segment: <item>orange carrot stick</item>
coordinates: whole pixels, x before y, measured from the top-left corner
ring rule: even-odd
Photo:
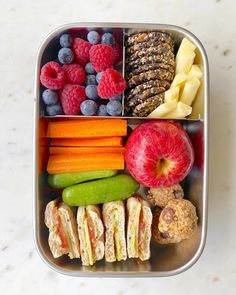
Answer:
[[[71,172],[89,171],[104,170],[124,170],[124,155],[116,153],[98,153],[96,154],[63,155],[51,155],[48,161],[47,170],[49,174],[53,174]]]
[[[123,143],[122,137],[106,137],[102,138],[88,139],[68,138],[62,138],[64,139],[59,138],[55,138],[51,139],[51,146],[77,146],[77,147],[81,146],[85,147],[90,146],[96,147],[97,146],[122,146],[122,141]]]
[[[89,120],[77,119],[78,120],[56,121],[52,121],[48,123],[47,137],[56,138],[96,138],[114,136],[127,136],[127,121],[120,119],[93,119]]]
[[[49,148],[49,152],[51,155],[60,154],[68,155],[71,154],[86,154],[105,153],[119,153],[124,154],[124,152],[125,148],[123,147],[51,147]]]

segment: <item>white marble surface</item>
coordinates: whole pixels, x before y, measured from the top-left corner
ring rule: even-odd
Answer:
[[[235,154],[236,144],[235,102],[236,98],[235,82],[236,72],[236,19],[235,15],[236,1],[231,0],[199,0],[195,1],[179,0],[171,1],[149,0],[119,0],[115,1],[103,0],[92,1],[54,0],[26,1],[1,0],[0,21],[0,130],[0,196],[1,200],[0,215],[0,294],[30,294],[82,294],[147,294],[235,294],[236,282],[236,239],[235,235],[236,221],[235,214],[236,210],[236,158]],[[204,253],[195,266],[185,273],[175,277],[159,279],[96,279],[64,277],[51,271],[41,260],[36,252],[32,236],[32,145],[33,95],[34,66],[37,50],[42,40],[49,31],[62,24],[75,21],[155,22],[176,24],[187,28],[198,36],[206,48],[210,60],[211,89],[210,184],[209,225],[208,238]]]

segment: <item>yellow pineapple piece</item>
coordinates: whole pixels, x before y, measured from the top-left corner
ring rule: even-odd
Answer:
[[[173,100],[166,102],[157,107],[154,111],[150,113],[147,117],[153,118],[157,118],[165,116],[166,114],[174,110],[177,106],[177,102],[176,100]]]
[[[191,106],[199,88],[201,83],[198,78],[194,77],[186,82],[181,95],[180,97],[180,101],[190,106]]]
[[[177,105],[176,109],[175,109],[172,111],[168,113],[163,117],[168,118],[172,118],[179,119],[184,118],[189,115],[190,115],[192,111],[192,107],[183,103],[184,102],[178,102]]]
[[[184,38],[181,43],[176,56],[176,74],[183,72],[188,73],[194,61],[196,53],[195,55],[196,44],[195,46],[191,41],[190,41],[186,38]]]
[[[195,52],[185,48],[184,48],[180,50],[179,50],[176,56],[176,74],[184,72],[184,73],[188,74],[192,66],[196,55]]]
[[[176,86],[172,88],[171,88],[165,92],[165,94],[164,101],[167,102],[171,101],[175,100],[173,101],[178,101],[179,99],[180,86]]]
[[[189,51],[194,51],[196,49],[196,45],[195,45],[190,41],[186,38],[184,38],[181,42],[179,49],[179,50],[186,49],[191,50]]]
[[[171,85],[170,88],[178,86],[180,86],[181,89],[183,87],[185,82],[186,82],[188,76],[186,75],[188,74],[182,73],[178,73],[174,78],[174,80],[173,80]]]
[[[195,77],[199,79],[199,80],[201,79],[203,74],[199,66],[194,64],[194,66],[193,64],[188,75],[188,79],[194,78]]]

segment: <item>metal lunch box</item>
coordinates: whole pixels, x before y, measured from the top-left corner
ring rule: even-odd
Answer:
[[[143,24],[121,23],[75,23],[65,25],[53,31],[43,42],[39,50],[36,64],[34,102],[35,106],[34,111],[34,152],[33,159],[34,163],[33,186],[33,208],[34,236],[36,247],[41,258],[50,268],[62,274],[74,276],[100,277],[162,277],[174,275],[183,272],[192,266],[198,259],[203,251],[206,239],[207,221],[208,179],[208,128],[209,106],[209,74],[207,57],[204,48],[198,39],[190,32],[180,27],[163,24]],[[92,267],[84,267],[78,259],[71,260],[67,257],[62,257],[54,259],[48,247],[48,230],[44,224],[44,211],[47,203],[58,196],[58,192],[51,190],[47,184],[47,173],[45,168],[48,154],[48,140],[46,136],[47,121],[58,119],[45,116],[40,100],[40,84],[39,79],[40,69],[42,65],[51,59],[51,52],[58,50],[58,36],[69,30],[85,30],[89,27],[98,28],[107,28],[120,29],[122,33],[124,45],[124,37],[126,33],[151,30],[162,30],[170,33],[174,39],[176,44],[180,44],[181,40],[186,37],[197,46],[196,60],[203,70],[203,75],[202,84],[193,105],[193,111],[189,118],[178,121],[188,132],[192,140],[196,156],[196,160],[192,170],[183,183],[185,195],[196,206],[199,219],[198,228],[190,239],[183,241],[179,244],[159,245],[155,243],[151,243],[151,257],[147,262],[142,262],[137,259],[128,259],[122,262],[108,263],[103,260],[98,262]],[[128,121],[128,125],[132,128],[150,119],[146,118],[122,117]],[[75,117],[82,120],[86,116],[63,116],[63,118],[71,119]],[[122,71],[125,72],[125,52],[123,49],[123,66]],[[203,142],[199,141],[199,134],[203,135]],[[123,115],[124,113],[124,97],[123,99]]]

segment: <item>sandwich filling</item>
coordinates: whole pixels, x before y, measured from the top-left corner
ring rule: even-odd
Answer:
[[[152,215],[151,210],[147,202],[139,197],[130,197],[127,202],[128,215],[127,236],[127,242],[128,258],[139,258],[143,261],[149,259],[150,255],[150,249],[151,231]]]
[[[81,252],[82,261],[83,265],[88,266],[94,264],[96,260],[102,259],[104,255],[104,249],[103,236],[104,230],[102,222],[100,218],[100,212],[98,206],[88,206],[86,207],[79,207],[77,215],[78,229],[79,236],[80,240]]]
[[[138,243],[139,255],[140,260],[148,260],[150,257],[150,248],[151,234],[152,214],[150,208],[147,206],[143,206],[141,212],[140,211],[139,228],[139,239]]]
[[[68,242],[66,233],[62,221],[61,223],[61,218],[59,214],[58,209],[57,207],[54,207],[52,212],[54,221],[55,229],[56,233],[57,233],[61,240],[61,246],[64,251],[69,251],[69,244]]]
[[[110,202],[103,205],[103,216],[104,224],[106,228],[105,243],[105,255],[106,261],[111,262],[116,261],[126,260],[127,256],[126,250],[125,231],[125,214],[124,205],[122,201],[118,201],[114,202]]]
[[[60,230],[62,230],[64,235],[65,235],[68,247],[69,252],[69,256],[71,259],[74,258],[78,258],[80,257],[79,248],[79,244],[78,239],[76,233],[76,225],[75,220],[73,215],[73,220],[70,214],[72,212],[68,211],[68,208],[64,208],[63,205],[58,209],[58,213],[60,217],[61,223]]]
[[[128,204],[128,218],[129,216],[127,231],[127,240],[128,256],[134,258],[138,258],[138,253],[139,233],[139,218],[141,209],[141,205],[140,202],[130,202]]]
[[[76,230],[76,224],[74,216],[72,211],[70,207],[63,203],[58,200],[54,200],[49,203],[48,204],[45,211],[45,223],[49,230],[49,236],[48,240],[50,249],[55,259],[56,258],[61,256],[64,254],[68,254],[70,258],[76,258],[80,257],[79,246],[79,241],[77,237]]]

